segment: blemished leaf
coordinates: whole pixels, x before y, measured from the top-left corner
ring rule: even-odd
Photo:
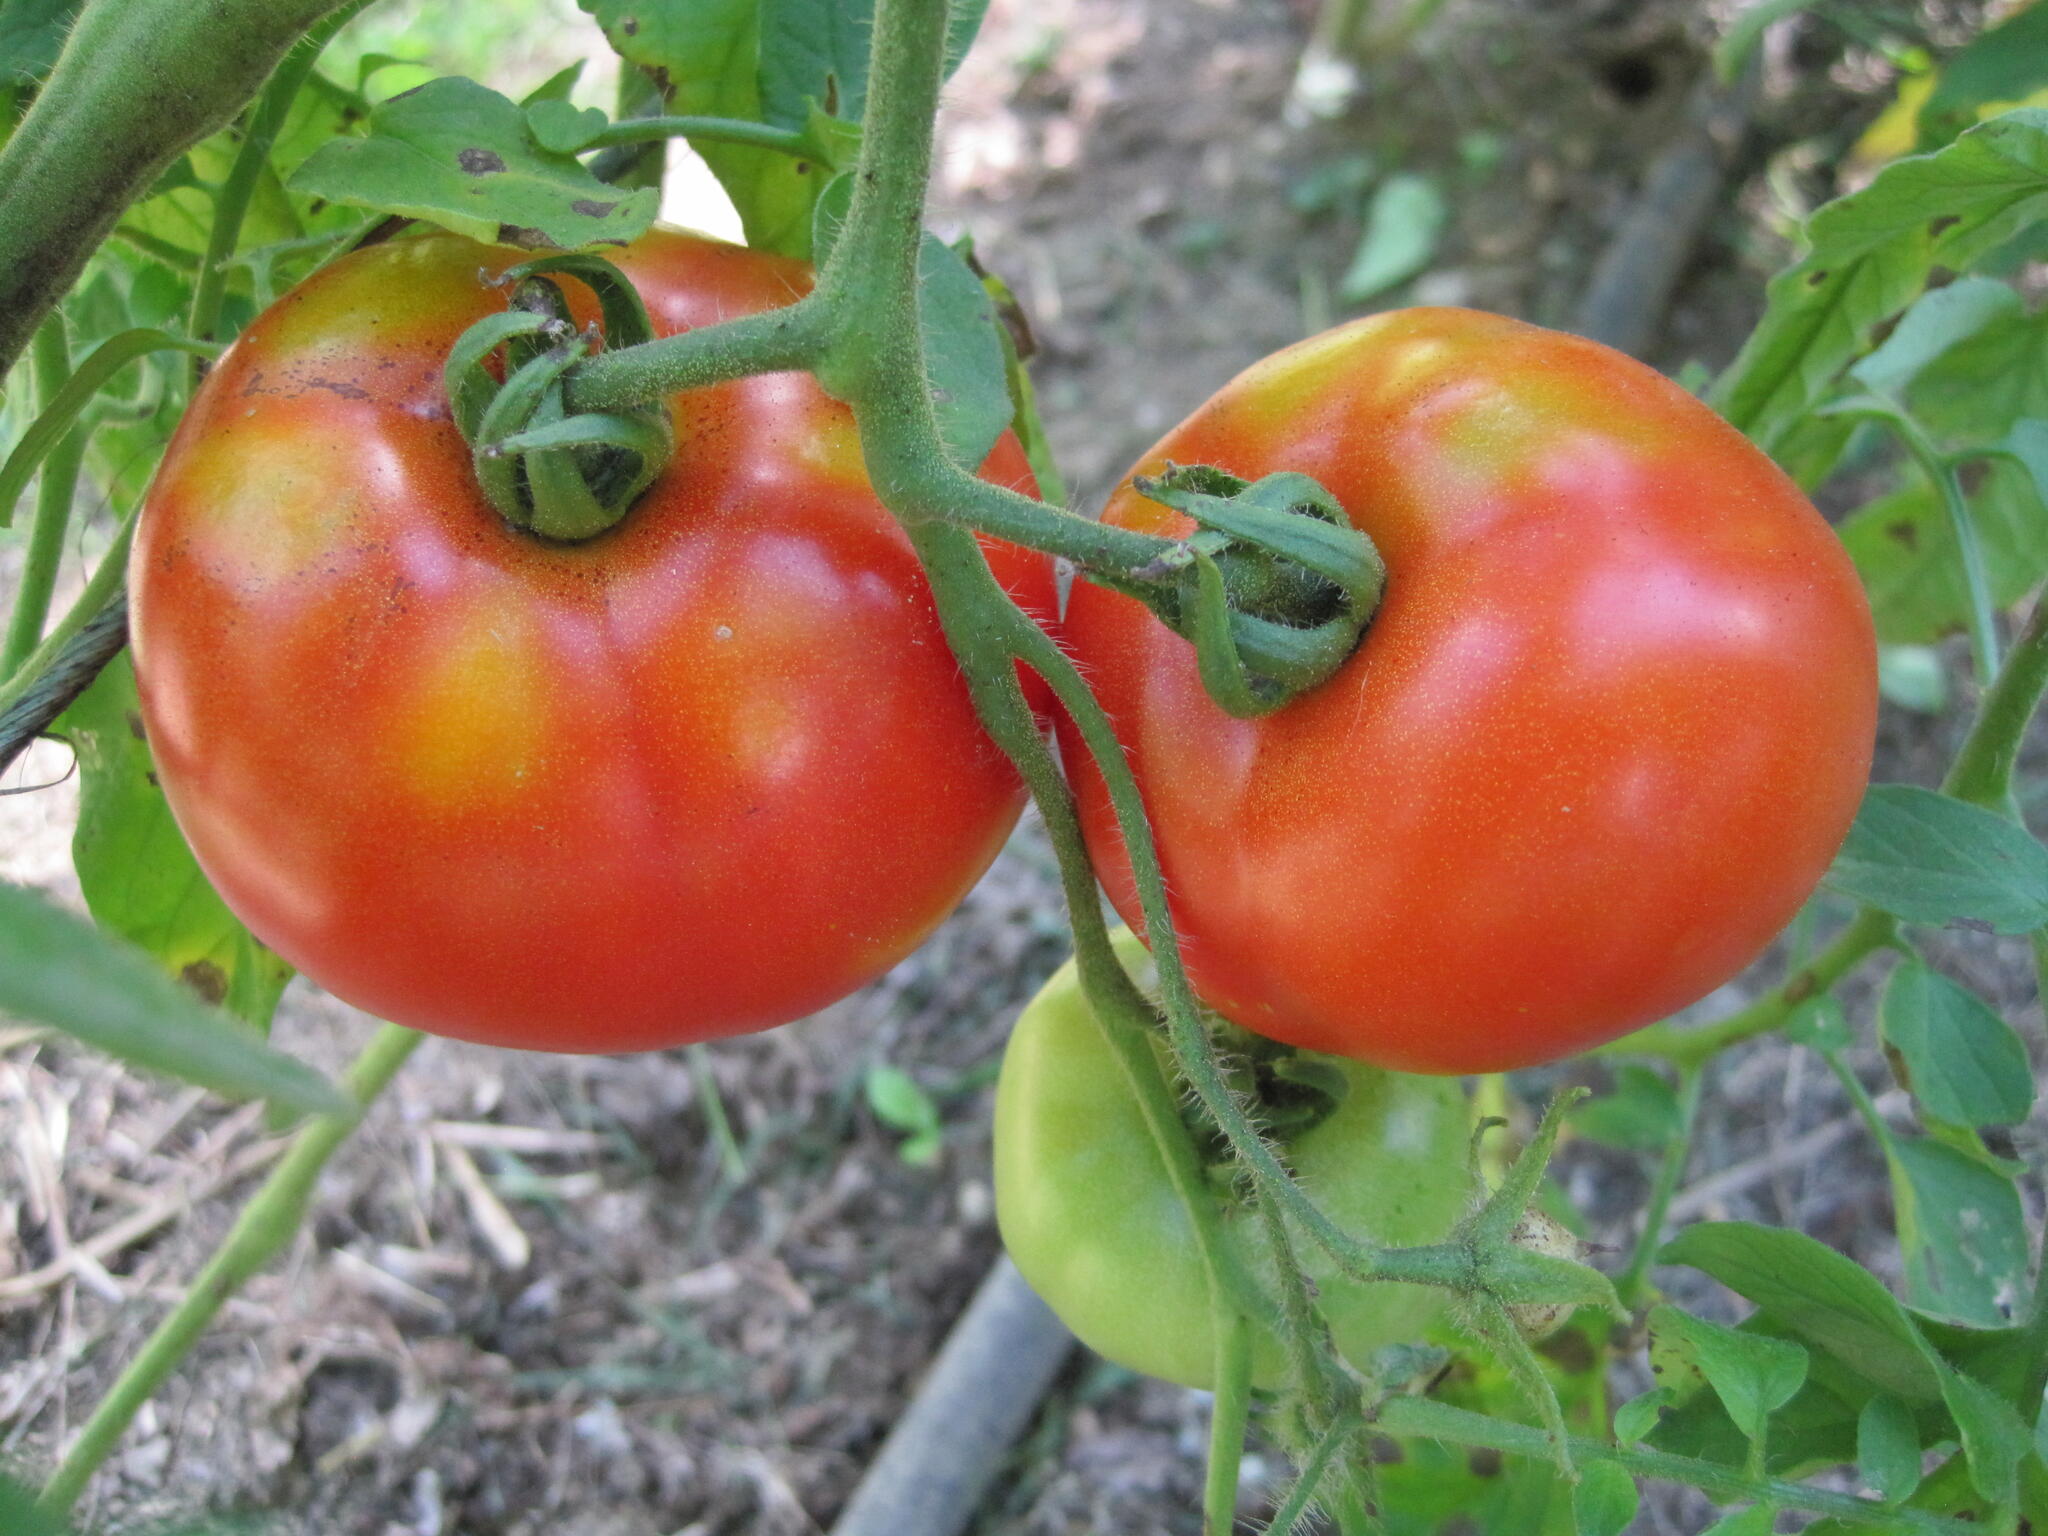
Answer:
[[[1617,1069],[1614,1090],[1579,1102],[1569,1113],[1570,1123],[1577,1134],[1622,1150],[1652,1150],[1664,1147],[1681,1126],[1681,1112],[1676,1093],[1663,1077],[1645,1066],[1629,1065]]]
[[[1922,1456],[1916,1423],[1910,1410],[1899,1399],[1877,1394],[1865,1404],[1859,1416],[1857,1430],[1857,1466],[1864,1481],[1885,1503],[1896,1504],[1910,1495],[1920,1485]]]
[[[574,155],[585,149],[611,123],[605,113],[595,108],[580,108],[566,100],[547,96],[525,107],[528,130],[535,142],[551,153]]]
[[[1941,1387],[1929,1349],[1898,1302],[1875,1276],[1853,1261],[1802,1233],[1741,1222],[1713,1222],[1687,1227],[1662,1248],[1659,1262],[1696,1267],[1764,1309],[1812,1346],[1830,1354],[1866,1381],[1914,1402],[1930,1402],[1940,1395]]]
[[[1952,1145],[1928,1138],[1888,1136],[1887,1145],[1909,1304],[1936,1316],[1973,1327],[1996,1328],[2012,1322],[2029,1296],[2029,1249],[2022,1201],[2013,1180],[2001,1169]]]
[[[1339,296],[1348,304],[1360,304],[1423,272],[1433,257],[1450,210],[1432,180],[1410,172],[1390,177],[1378,187],[1369,205],[1365,230],[1354,258],[1339,285]]]
[[[1905,961],[1894,970],[1886,985],[1880,1015],[1882,1036],[1900,1055],[1909,1076],[1909,1087],[1928,1113],[1943,1121],[1970,1126],[2007,1125],[2024,1119],[2035,1098],[2035,1083],[2024,1045],[2012,1027],[1976,995],[1918,961]]]
[[[77,756],[81,780],[80,812],[73,840],[73,859],[89,909],[102,926],[140,946],[194,992],[259,1028],[267,1027],[293,968],[251,934],[214,892],[177,827],[156,778],[143,731],[131,660],[125,651],[112,660],[55,725]]]
[[[1879,689],[1883,698],[1897,707],[1921,714],[1938,715],[1946,708],[1949,698],[1948,678],[1938,650],[1922,645],[1883,645],[1879,651]]]
[[[1687,1314],[1667,1305],[1652,1310],[1650,1321],[1651,1332],[1675,1346],[1697,1366],[1747,1440],[1763,1436],[1770,1415],[1791,1399],[1805,1382],[1808,1366],[1807,1351],[1795,1343],[1732,1329]]]
[[[2008,1503],[2016,1496],[2018,1464],[2032,1447],[2032,1436],[2013,1404],[1970,1375],[1945,1367],[1942,1372],[1942,1394],[1959,1432],[1973,1487],[1992,1504]]]
[[[528,133],[525,110],[500,94],[463,77],[443,77],[374,108],[366,137],[333,140],[314,152],[289,179],[293,190],[332,201],[427,220],[477,240],[530,248],[624,244],[653,222],[660,196],[655,188],[622,191],[599,181],[572,156],[541,148]]]
[[[2003,934],[2030,932],[2048,921],[2048,850],[2015,824],[1989,811],[1913,785],[1881,784],[1869,788],[1851,830],[1825,880],[1832,889],[1915,924],[1939,925],[1965,919],[1986,923]]]
[[[1609,1462],[1597,1462],[1581,1468],[1579,1480],[1572,1492],[1572,1504],[1579,1536],[1619,1536],[1634,1518],[1639,1505],[1639,1492],[1633,1477],[1621,1467]]]
[[[0,885],[0,1010],[26,1021],[52,1026],[136,1067],[164,1074],[234,1097],[263,1097],[303,1114],[336,1113],[348,1109],[346,1097],[308,1066],[267,1046],[247,1025],[203,1004],[168,976],[145,953],[18,886]]]
[[[2006,325],[2024,316],[2024,304],[2016,290],[2004,283],[1989,278],[1969,276],[1923,295],[1907,309],[1884,342],[1849,370],[1850,377],[1870,391],[1899,401],[1922,371],[1955,346],[1997,325]]]
[[[1844,367],[1867,350],[1874,331],[1919,295],[1935,265],[1962,271],[2048,211],[2048,112],[2026,109],[1980,125],[1934,154],[1896,161],[1879,172],[1868,185],[1819,209],[1807,225],[1809,253],[1769,284],[1766,314],[1716,387],[1715,402],[1729,419],[1767,448],[1816,404]]]
[[[1840,525],[1840,533],[1864,583],[1881,641],[1892,644],[1928,644],[1965,629],[1970,605],[1952,522],[1934,488],[1917,474],[1903,486],[1866,504]],[[1985,474],[1968,498],[1995,605],[2003,608],[2019,600],[2048,574],[2048,512],[2027,468],[2013,458],[1987,458]]]

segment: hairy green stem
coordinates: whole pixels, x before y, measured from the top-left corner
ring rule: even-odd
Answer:
[[[1944,792],[1981,807],[2017,816],[2011,804],[2013,775],[2022,739],[2048,685],[2048,592],[2041,594],[1996,679],[1983,696],[1974,722],[1943,782]]]
[[[39,643],[48,615],[71,515],[88,434],[83,426],[72,426],[43,460],[30,539],[4,642],[0,640],[0,679],[10,678]],[[36,332],[31,351],[38,410],[49,409],[68,379],[71,365],[65,320],[61,310],[53,310]]]
[[[1226,1300],[1221,1310],[1212,1311],[1212,1325],[1215,1335],[1215,1376],[1204,1488],[1204,1536],[1231,1536],[1234,1526],[1245,1438],[1249,1419],[1252,1358],[1252,1329],[1243,1312]]]
[[[1643,1225],[1626,1271],[1615,1286],[1622,1306],[1632,1309],[1639,1303],[1654,1256],[1659,1247],[1666,1215],[1684,1174],[1700,1101],[1704,1071],[1702,1065],[1681,1066],[1678,1099],[1679,1123],[1668,1140],[1643,1218]]]
[[[1697,1488],[1720,1504],[1768,1502],[1782,1509],[1935,1536],[1983,1536],[1981,1526],[1881,1504],[1876,1501],[1770,1478],[1757,1478],[1729,1466],[1665,1452],[1613,1445],[1607,1442],[1571,1436],[1569,1446],[1575,1462],[1608,1462],[1635,1475]],[[1429,1399],[1402,1396],[1381,1403],[1376,1422],[1385,1431],[1548,1460],[1553,1450],[1548,1436],[1538,1428],[1491,1417]]]
[[[254,96],[286,50],[312,25],[338,7],[335,0],[89,0],[74,25],[56,65],[26,116],[0,152],[0,376],[4,374],[132,201],[143,195],[180,152],[225,125]]]
[[[599,355],[586,361],[566,380],[566,406],[576,412],[621,410],[681,392],[760,373],[809,368],[817,362],[824,345],[823,313],[814,296],[786,307],[766,311]]]
[[[1268,1527],[1273,1536],[1290,1536],[1315,1504],[1320,1486],[1332,1463],[1345,1449],[1361,1428],[1361,1419],[1354,1413],[1340,1416],[1328,1427],[1303,1465],[1292,1489],[1276,1511]]]
[[[38,1500],[40,1509],[60,1517],[78,1500],[91,1476],[113,1450],[139,1410],[170,1376],[228,1299],[290,1243],[301,1226],[308,1201],[321,1170],[422,1039],[417,1032],[386,1024],[373,1037],[347,1074],[346,1085],[357,1106],[353,1113],[320,1117],[307,1123],[256,1196],[243,1208],[229,1234],[195,1278],[183,1298],[129,1362],[78,1435]]]

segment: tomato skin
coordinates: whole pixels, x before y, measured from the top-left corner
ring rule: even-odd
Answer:
[[[1232,720],[1203,694],[1191,649],[1133,601],[1083,581],[1072,590],[1063,635],[1112,719],[1142,787],[1193,984],[1218,1012],[1267,1037],[1416,1073],[1511,1070],[1588,1048],[1699,999],[1754,959],[1812,891],[1854,819],[1876,730],[1875,645],[1868,605],[1840,542],[1787,477],[1711,410],[1650,369],[1596,343],[1471,310],[1415,309],[1361,320],[1277,353],[1236,378],[1147,454],[1133,473],[1156,473],[1167,460],[1214,465],[1248,479],[1285,468],[1315,476],[1374,540],[1389,566],[1388,593],[1360,648],[1328,683],[1265,719]],[[1096,865],[1119,912],[1139,920],[1135,888],[1099,775],[1066,722],[1059,722]],[[1188,532],[1185,518],[1136,494],[1127,480],[1110,499],[1105,521],[1164,534]]]
[[[221,358],[187,412],[151,491],[132,557],[133,638],[146,726],[171,808],[209,877],[257,935],[334,993],[386,1019],[487,1044],[572,1051],[640,1050],[760,1029],[813,1011],[878,975],[916,946],[990,863],[1021,809],[1022,785],[978,725],[909,544],[868,486],[851,414],[804,374],[767,375],[677,396],[675,460],[615,530],[570,547],[513,532],[482,499],[444,398],[441,364],[462,329],[506,302],[481,279],[520,255],[433,234],[344,257],[278,302]],[[801,263],[660,229],[616,255],[664,334],[791,302],[811,281]],[[1050,564],[1027,551],[990,546],[997,572],[1028,608],[1052,609]],[[993,481],[1033,489],[1021,448],[1006,436],[981,471]],[[589,294],[572,284],[579,321],[596,316]]]
[[[1069,960],[1026,1007],[1009,1038],[998,1083],[994,1128],[995,1207],[1005,1246],[1028,1283],[1087,1346],[1130,1369],[1196,1388],[1214,1387],[1213,1336],[1205,1274],[1191,1224],[1120,1068],[1080,988],[1076,966]],[[1286,1156],[1310,1195],[1342,1228],[1397,1247],[1442,1241],[1467,1207],[1466,1153],[1470,1119],[1461,1087],[1452,1080],[1391,1074],[1356,1062],[1338,1062],[1349,1091],[1335,1111],[1287,1145]],[[1360,1285],[1344,1279],[1323,1254],[1304,1243],[1299,1248],[1340,1351],[1362,1369],[1384,1345],[1420,1340],[1443,1315],[1446,1292],[1405,1284]],[[1259,1222],[1239,1205],[1221,1209],[1224,1240],[1251,1274],[1270,1272]],[[1262,1387],[1279,1387],[1287,1376],[1284,1349],[1271,1327],[1254,1326],[1253,1380]],[[1147,957],[1140,940],[1121,929],[1114,937],[1120,957],[1139,975]]]

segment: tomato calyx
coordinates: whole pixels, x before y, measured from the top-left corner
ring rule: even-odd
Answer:
[[[1352,1089],[1349,1079],[1335,1061],[1255,1035],[1219,1018],[1210,1026],[1223,1036],[1230,1085],[1263,1133],[1283,1149],[1324,1123],[1340,1109]],[[1200,1163],[1213,1182],[1235,1190],[1238,1182],[1229,1145],[1221,1130],[1192,1101],[1184,1107],[1183,1120],[1193,1140]]]
[[[1325,681],[1356,649],[1385,591],[1386,566],[1368,537],[1350,525],[1335,497],[1307,475],[1282,471],[1250,483],[1213,466],[1168,464],[1164,473],[1131,482],[1139,493],[1185,514],[1199,529],[1144,567],[1121,573],[1089,572],[1091,578],[1141,600],[1170,627],[1194,644],[1204,688],[1222,709],[1242,719],[1268,714]]]
[[[470,449],[478,484],[494,508],[515,528],[562,543],[590,539],[616,525],[664,468],[674,448],[673,428],[664,402],[614,411],[571,411],[567,399],[567,377],[576,364],[602,347],[626,347],[653,339],[653,324],[639,295],[618,268],[594,255],[566,253],[519,264],[491,283],[511,290],[509,309],[474,323],[452,348],[443,373],[452,415]],[[568,302],[552,274],[578,277],[598,296],[603,325],[579,331],[570,319]],[[487,363],[503,349],[503,382]]]

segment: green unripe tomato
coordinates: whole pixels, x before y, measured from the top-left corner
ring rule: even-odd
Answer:
[[[995,1209],[1004,1243],[1025,1279],[1085,1345],[1129,1369],[1193,1387],[1213,1387],[1213,1331],[1204,1271],[1191,1224],[1114,1052],[1104,1039],[1070,960],[1025,1008],[1008,1042],[998,1085],[994,1132]],[[1309,1122],[1286,1142],[1285,1153],[1309,1195],[1344,1229],[1387,1246],[1440,1242],[1467,1208],[1469,1113],[1458,1081],[1397,1074],[1352,1061],[1310,1056],[1245,1035],[1290,1101],[1275,1130],[1285,1136],[1287,1121]],[[1339,1350],[1357,1365],[1386,1345],[1419,1340],[1442,1315],[1446,1291],[1402,1284],[1361,1285],[1341,1277],[1327,1258],[1304,1241],[1297,1246]],[[1232,1257],[1272,1295],[1270,1262],[1257,1216],[1229,1197],[1221,1177],[1207,1180]],[[1284,1384],[1284,1345],[1270,1325],[1254,1321],[1253,1382],[1265,1388]],[[1120,959],[1143,981],[1150,961],[1137,938],[1121,930],[1115,938]]]

